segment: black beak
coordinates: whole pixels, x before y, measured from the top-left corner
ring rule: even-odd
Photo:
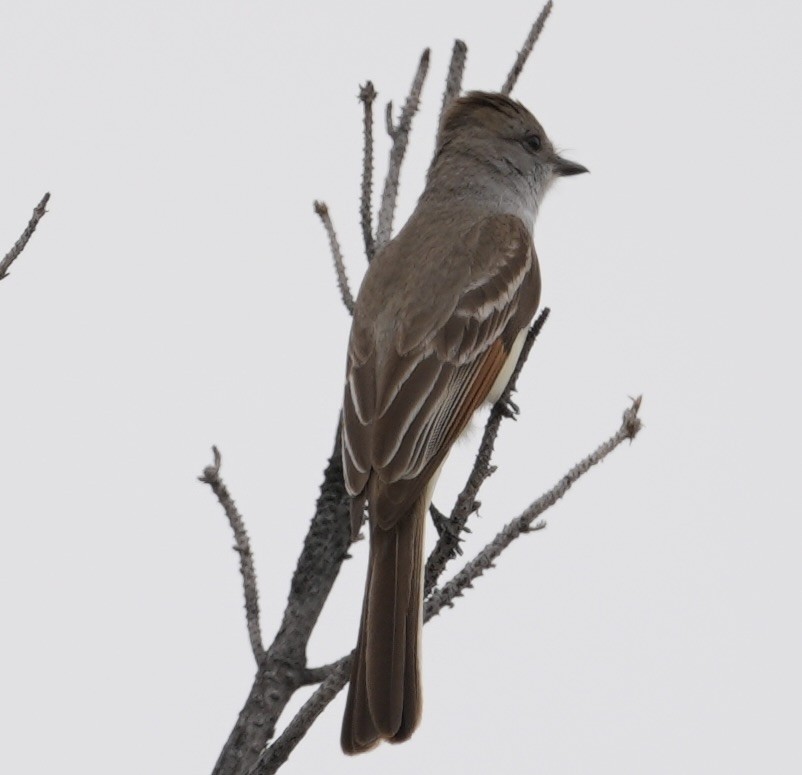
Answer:
[[[584,166],[578,163],[566,159],[559,156],[555,156],[554,163],[555,173],[559,176],[570,176],[589,172],[589,170]]]

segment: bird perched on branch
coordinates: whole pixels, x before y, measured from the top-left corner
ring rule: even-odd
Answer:
[[[370,263],[356,301],[348,349],[343,412],[342,445],[346,487],[351,497],[352,533],[358,534],[367,504],[370,544],[366,588],[341,737],[342,749],[349,754],[366,751],[382,740],[400,742],[410,738],[421,716],[420,632],[422,620],[425,519],[439,472],[451,447],[481,403],[498,401],[512,373],[540,297],[540,272],[533,242],[533,226],[542,198],[555,178],[587,172],[586,167],[559,156],[538,121],[521,103],[497,93],[472,92],[454,101],[443,118],[424,192],[408,222]]]

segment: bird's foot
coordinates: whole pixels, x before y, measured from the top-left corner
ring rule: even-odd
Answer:
[[[460,529],[451,519],[441,512],[431,503],[430,508],[431,519],[440,538],[446,533],[455,539],[459,540]]]
[[[515,419],[520,412],[520,407],[512,400],[510,396],[500,398],[496,405],[500,414],[504,417],[511,419]]]

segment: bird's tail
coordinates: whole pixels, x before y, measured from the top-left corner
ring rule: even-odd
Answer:
[[[419,646],[422,620],[424,525],[428,499],[424,493],[414,504],[411,513],[398,520],[392,528],[384,529],[374,524],[371,528],[368,573],[358,640],[352,670],[340,743],[345,753],[354,754],[368,750],[384,739],[394,743],[408,739],[419,723],[422,705]]]

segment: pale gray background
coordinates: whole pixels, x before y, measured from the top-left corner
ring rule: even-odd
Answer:
[[[197,477],[216,442],[224,453],[224,474],[248,522],[258,567],[266,637],[274,633],[333,438],[348,327],[312,199],[325,198],[337,222],[355,287],[364,268],[356,216],[361,147],[358,84],[372,77],[383,100],[404,97],[423,46],[432,46],[432,67],[402,184],[399,220],[408,214],[422,185],[452,40],[468,41],[467,87],[498,88],[540,4],[508,0],[487,3],[354,0],[342,3],[18,1],[0,5],[0,252],[11,247],[43,192],[53,192],[50,212],[0,292],[0,772],[208,773],[250,687],[253,667],[244,624],[237,561],[223,513]],[[593,173],[557,184],[536,225],[546,302],[554,312],[520,384],[521,419],[505,428],[469,553],[616,428],[629,394],[644,392],[645,433],[586,478],[550,513],[548,530],[520,540],[459,604],[425,629],[425,720],[412,742],[348,760],[339,753],[340,696],[287,764],[286,772],[779,773],[799,772],[800,673],[799,376],[800,46],[801,6],[796,3],[560,1],[515,94],[533,109],[558,144]],[[311,645],[312,664],[337,658],[353,645],[366,563],[363,544],[346,565]],[[453,455],[436,500],[445,507],[471,460],[477,433]],[[383,170],[388,145],[381,135],[377,155]]]

